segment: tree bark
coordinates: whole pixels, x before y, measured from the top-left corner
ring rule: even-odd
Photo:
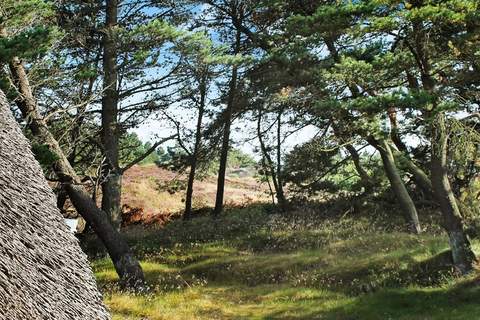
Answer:
[[[377,140],[371,136],[367,141],[378,150],[381,156],[385,171],[393,191],[399,203],[399,204],[405,215],[412,231],[417,234],[421,233],[421,228],[416,207],[409,194],[395,164],[394,158],[389,144],[384,140]]]
[[[103,211],[99,209],[82,186],[70,183],[65,186],[74,207],[83,214],[82,215],[86,221],[95,231],[105,246],[111,258],[118,276],[119,275],[122,287],[131,288],[141,288],[145,282],[143,271],[138,261],[131,251],[126,242],[111,224]]]
[[[119,137],[118,114],[118,93],[117,54],[115,30],[118,18],[118,0],[106,0],[106,17],[104,34],[103,39],[103,71],[104,75],[103,84],[102,110],[101,114],[102,118],[102,126],[101,137],[106,159],[105,166],[103,172],[105,179],[102,185],[102,209],[106,212],[115,228],[119,230],[122,220],[121,196],[122,184],[122,172],[119,166]]]
[[[215,207],[211,215],[216,216],[220,215],[223,210],[225,183],[225,179],[228,157],[228,153],[230,146],[230,142],[231,124],[237,87],[238,75],[238,66],[235,64],[232,68],[232,75],[230,80],[227,104],[224,121],[224,130],[222,140],[219,169],[217,181],[217,187]],[[240,52],[241,38],[241,32],[237,29],[236,36],[234,54],[238,54]]]
[[[430,127],[431,141],[431,181],[434,195],[439,205],[442,216],[444,221],[443,226],[448,235],[451,249],[453,262],[458,270],[463,274],[469,273],[472,269],[476,261],[475,255],[471,248],[471,245],[465,233],[462,216],[454,195],[449,181],[447,168],[448,136],[446,124],[446,116],[444,112],[438,109],[438,101],[434,101],[432,111],[426,111],[424,116],[432,120]],[[415,46],[418,56],[422,58],[418,63],[418,68],[420,72],[422,88],[432,96],[439,98],[436,91],[436,80],[432,76],[431,67],[429,59],[429,55],[425,52],[425,34],[420,24],[415,27]],[[435,117],[431,116],[436,112]]]
[[[373,184],[367,172],[363,168],[360,161],[360,156],[358,152],[355,147],[351,144],[346,142],[344,138],[344,134],[342,130],[337,126],[336,122],[332,118],[331,123],[334,134],[341,143],[345,145],[346,150],[348,151],[351,156],[356,170],[365,188],[366,193],[371,190],[373,186]]]
[[[475,255],[471,248],[471,245],[464,231],[463,220],[450,184],[447,171],[447,158],[448,138],[445,115],[443,112],[439,112],[435,117],[431,127],[432,137],[432,145],[431,176],[433,189],[435,197],[439,204],[442,214],[444,222],[444,227],[448,235],[452,254],[453,261],[456,267],[462,274],[466,274],[473,270],[473,266],[476,261]]]
[[[68,161],[57,141],[49,130],[46,123],[39,113],[37,107],[37,103],[33,95],[24,67],[19,59],[15,58],[10,64],[10,68],[13,80],[20,94],[16,102],[23,116],[36,139],[47,146],[52,153],[56,154],[58,158],[55,162],[53,166],[54,171],[59,179],[65,186],[65,188],[75,208],[84,219],[90,224],[105,246],[113,262],[119,276],[122,285],[131,288],[135,288],[144,283],[144,279],[143,272],[138,261],[131,252],[126,242],[118,232],[112,227],[106,214],[101,210],[97,208],[85,189],[81,184],[81,181]]]
[[[424,193],[427,197],[431,198],[433,197],[433,193],[430,179],[421,168],[420,168],[409,158],[408,154],[408,150],[406,146],[403,142],[400,136],[398,125],[397,116],[397,112],[395,107],[390,107],[387,111],[391,127],[390,135],[391,139],[394,144],[396,148],[392,148],[392,152],[399,163],[404,164],[407,170],[413,175],[413,179],[415,183]]]
[[[278,185],[278,201],[281,208],[281,209],[285,209],[286,203],[285,193],[284,193],[282,177],[281,151],[282,144],[281,141],[281,128],[282,124],[281,122],[282,114],[282,110],[278,110],[277,121],[277,141],[276,148],[277,164],[276,173]]]
[[[279,183],[275,169],[274,163],[264,142],[261,130],[261,125],[262,113],[260,109],[257,121],[257,135],[259,140],[260,148],[262,155],[262,159],[264,167],[268,171],[267,173],[271,177],[275,192],[275,196],[279,205],[283,206],[284,199],[282,199],[282,194],[280,191]],[[269,178],[267,174],[267,179]]]
[[[206,96],[207,92],[207,79],[208,75],[206,73],[202,75],[200,85],[200,97],[198,114],[196,128],[194,149],[191,158],[190,165],[190,169],[187,186],[185,206],[184,219],[190,219],[192,214],[192,208],[193,190],[195,178],[197,164],[201,141],[202,129],[202,124],[205,108]]]
[[[403,152],[407,152],[407,148],[405,144],[403,142],[400,136],[400,134],[398,126],[397,116],[397,112],[395,107],[390,107],[387,111],[391,127],[390,134],[391,139],[392,141],[398,149],[399,150]]]
[[[366,192],[370,191],[372,189],[373,185],[369,175],[368,174],[364,169],[361,164],[360,160],[360,156],[358,152],[353,145],[349,144],[348,143],[345,147],[350,154],[355,167],[358,174],[359,175]]]
[[[433,193],[432,184],[430,179],[426,173],[419,167],[406,155],[400,151],[392,147],[391,149],[397,162],[404,165],[405,169],[412,174],[416,185],[427,195],[431,198],[433,197]]]

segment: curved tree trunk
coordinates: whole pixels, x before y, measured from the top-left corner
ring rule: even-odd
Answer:
[[[433,197],[433,192],[431,180],[425,172],[413,162],[413,160],[403,153],[395,148],[391,147],[391,149],[397,162],[404,165],[405,169],[413,175],[415,183],[424,193],[430,197]]]
[[[476,258],[469,241],[464,231],[463,219],[451,187],[448,175],[447,167],[448,135],[446,123],[446,116],[444,111],[438,110],[438,101],[434,101],[432,110],[424,112],[425,117],[431,120],[430,130],[431,136],[431,181],[434,195],[439,205],[442,216],[444,221],[443,226],[448,235],[453,261],[457,269],[463,274],[469,273],[473,268]],[[418,67],[420,74],[423,89],[433,97],[440,98],[437,94],[436,89],[436,81],[432,74],[430,61],[423,42],[423,35],[419,34],[415,46],[419,56],[423,58]],[[420,33],[424,31],[419,23],[417,24],[415,30]],[[434,117],[431,117],[434,112],[437,112]]]
[[[353,162],[356,170],[365,188],[365,191],[368,192],[372,189],[372,182],[369,175],[368,174],[362,166],[360,160],[360,156],[358,152],[353,145],[349,144],[348,143],[345,147],[351,156]]]
[[[10,65],[10,68],[14,82],[20,94],[16,101],[17,104],[27,122],[35,138],[48,147],[50,151],[58,157],[54,164],[54,171],[61,182],[65,184],[66,190],[75,208],[84,219],[90,224],[105,246],[114,264],[120,278],[122,284],[127,287],[136,287],[144,282],[143,272],[139,263],[131,252],[126,242],[118,232],[112,227],[106,214],[96,206],[81,183],[80,179],[76,174],[67,159],[54,136],[50,132],[45,122],[37,110],[37,104],[32,92],[30,86],[25,70],[19,59],[14,59]]]
[[[445,228],[449,238],[453,261],[456,267],[462,274],[466,274],[473,270],[473,266],[476,260],[475,255],[471,249],[471,245],[464,231],[463,220],[454,195],[452,191],[447,172],[447,153],[448,139],[445,115],[443,112],[439,112],[434,119],[431,130],[432,134],[432,166],[431,170],[432,184],[435,197],[439,204],[442,214]]]
[[[385,171],[399,204],[408,220],[412,231],[417,234],[421,232],[421,228],[416,207],[408,192],[395,164],[394,158],[389,144],[384,140],[377,140],[369,137],[368,142],[378,150],[381,156]]]
[[[427,197],[432,198],[433,196],[433,192],[430,179],[426,173],[420,168],[409,158],[408,154],[408,150],[406,146],[403,142],[400,136],[398,125],[397,116],[397,112],[395,107],[391,107],[387,110],[391,128],[390,135],[391,139],[394,144],[396,148],[391,148],[394,155],[398,162],[405,165],[406,169],[412,174],[414,182],[424,193]]]
[[[102,241],[106,248],[117,272],[120,278],[123,287],[132,288],[141,288],[145,281],[142,269],[138,261],[131,251],[126,242],[121,236],[113,227],[109,221],[105,213],[95,205],[86,191],[82,186],[71,183],[66,185],[66,190],[73,205],[82,215],[86,221],[93,229]]]

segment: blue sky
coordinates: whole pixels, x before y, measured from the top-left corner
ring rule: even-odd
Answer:
[[[231,138],[235,147],[239,148],[243,151],[254,156],[254,150],[258,144],[258,140],[254,138],[255,126],[257,125],[246,119],[239,119],[234,122],[232,128],[232,133]],[[148,141],[153,142],[164,137],[172,135],[176,130],[167,122],[163,120],[157,120],[152,117],[137,128],[130,130],[137,134],[142,141],[146,142]],[[285,141],[284,147],[285,153],[296,145],[310,140],[319,130],[313,126],[309,126],[304,129],[299,131],[292,135]],[[182,124],[191,128],[195,128],[195,120],[188,120],[188,114],[181,114],[187,110],[173,106],[169,108],[170,114],[174,115],[176,119],[182,119]],[[209,14],[207,5],[193,7],[192,11],[195,11],[198,16],[202,12]],[[214,41],[220,41],[218,34],[210,31],[210,35]],[[173,140],[165,143],[164,147],[176,144]],[[144,97],[133,97],[134,101],[144,99]],[[273,131],[272,136],[276,133]]]

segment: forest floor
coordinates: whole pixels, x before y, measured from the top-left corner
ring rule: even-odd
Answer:
[[[97,258],[92,264],[106,302],[115,319],[311,319],[368,320],[383,319],[476,319],[480,313],[480,290],[477,273],[462,279],[455,276],[449,264],[448,244],[444,235],[433,233],[417,236],[401,231],[386,217],[379,217],[377,222],[360,216],[326,217],[312,209],[298,210],[278,215],[273,207],[265,205],[252,205],[246,208],[228,210],[223,217],[215,219],[205,216],[188,221],[174,220],[162,228],[134,226],[127,229],[125,234],[139,256],[150,287],[142,294],[123,292],[117,288],[117,277],[108,258]],[[479,251],[480,243],[474,242],[475,250]]]

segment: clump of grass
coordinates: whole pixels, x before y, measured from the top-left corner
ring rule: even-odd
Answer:
[[[151,228],[145,231],[126,232],[126,235],[140,257],[150,287],[147,292],[137,295],[119,291],[112,264],[105,259],[96,260],[93,265],[99,283],[105,293],[105,301],[117,319],[357,319],[468,319],[480,309],[475,302],[480,296],[476,286],[467,285],[474,278],[458,281],[452,271],[446,238],[441,234],[410,235],[393,226],[385,227],[385,221],[375,223],[360,216],[334,217],[323,218],[316,212],[294,212],[287,214],[272,214],[272,210],[262,205],[254,205],[247,208],[230,210],[221,218],[200,217],[189,221],[175,220],[162,229]],[[446,303],[453,298],[457,304]]]

